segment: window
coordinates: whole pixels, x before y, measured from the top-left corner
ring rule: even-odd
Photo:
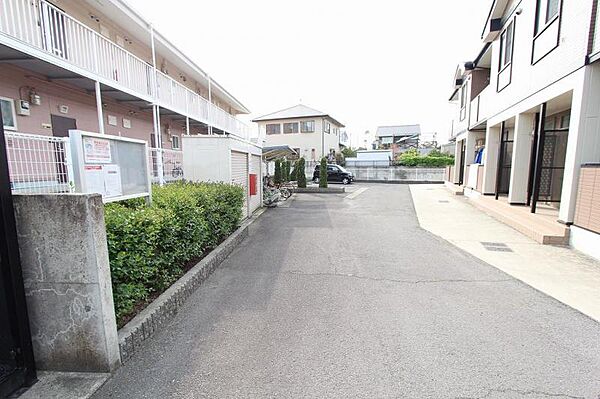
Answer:
[[[502,32],[500,40],[500,70],[502,70],[511,63],[512,59],[513,48],[514,34],[514,21],[509,24],[507,28]]]
[[[180,149],[180,137],[175,135],[173,135],[172,138],[172,149]]]
[[[328,121],[324,121],[323,130],[326,133],[330,133],[330,130],[331,126],[329,122]]]
[[[302,133],[311,133],[315,131],[315,121],[313,120],[311,121],[306,121],[300,122],[300,128]]]
[[[283,126],[283,130],[284,134],[290,134],[297,133],[299,132],[298,127],[298,123],[296,122],[294,123],[284,123]]]
[[[281,125],[279,124],[267,124],[266,127],[266,133],[267,135],[271,135],[280,134],[281,132]]]
[[[542,31],[559,13],[560,7],[560,0],[537,0],[537,5],[535,27],[535,33],[536,35]]]
[[[17,128],[15,107],[14,104],[14,100],[8,98],[0,97],[0,108],[2,113],[3,121],[4,128],[8,130],[16,130]]]

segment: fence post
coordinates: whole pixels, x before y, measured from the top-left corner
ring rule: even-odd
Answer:
[[[70,138],[65,138],[63,142],[64,144],[65,159],[67,172],[67,177],[69,188],[69,192],[75,192],[74,173],[72,157]]]

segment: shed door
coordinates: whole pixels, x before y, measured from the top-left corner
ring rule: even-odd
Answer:
[[[244,203],[242,213],[244,218],[248,216],[248,204],[247,200],[248,196],[248,161],[247,154],[239,152],[233,151],[231,153],[231,175],[232,183],[242,186],[244,189]]]
[[[260,207],[261,201],[261,193],[262,189],[261,184],[262,180],[261,173],[261,157],[254,155],[250,155],[251,159],[250,164],[250,173],[256,175],[256,195],[250,195],[250,211],[253,212]]]

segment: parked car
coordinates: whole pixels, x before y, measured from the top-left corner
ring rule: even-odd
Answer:
[[[327,164],[327,178],[328,182],[340,182],[344,184],[349,184],[353,182],[354,178],[353,174],[345,169],[341,166],[334,164]],[[313,182],[318,182],[320,175],[320,165],[316,165],[313,175]]]

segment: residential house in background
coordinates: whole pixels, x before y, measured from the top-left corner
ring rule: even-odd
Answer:
[[[533,237],[547,243],[565,243],[569,240],[576,247],[600,257],[600,179],[595,179],[600,161],[600,51],[599,7],[596,1],[525,0],[521,1],[495,0],[492,5],[482,36],[482,48],[473,61],[459,65],[453,80],[451,99],[458,107],[451,134],[456,143],[456,166],[448,177],[450,182],[465,187],[465,192],[490,209],[494,207],[511,214],[517,228],[550,232],[542,237]],[[539,228],[530,228],[535,222]]]
[[[252,121],[258,123],[260,137],[264,137],[265,145],[269,147],[274,146],[286,145],[295,150],[297,154],[309,161],[317,161],[323,157],[329,156],[340,151],[340,129],[346,127],[330,115],[301,104],[295,106],[256,118]]]
[[[249,110],[161,34],[152,28],[151,24],[121,0],[94,1],[90,0],[1,0],[0,5],[0,101],[4,117],[4,126],[7,131],[46,136],[65,137],[70,129],[74,129],[146,140],[150,147],[159,149],[152,154],[154,172],[159,166],[169,175],[169,169],[181,164],[181,136],[185,134],[218,134],[235,136],[243,140],[250,140],[251,128],[235,117],[240,114],[247,114]]]
[[[376,143],[377,149],[391,149],[393,153],[393,158],[411,148],[418,149],[421,133],[421,128],[418,124],[416,125],[381,126],[377,128],[376,137]]]

